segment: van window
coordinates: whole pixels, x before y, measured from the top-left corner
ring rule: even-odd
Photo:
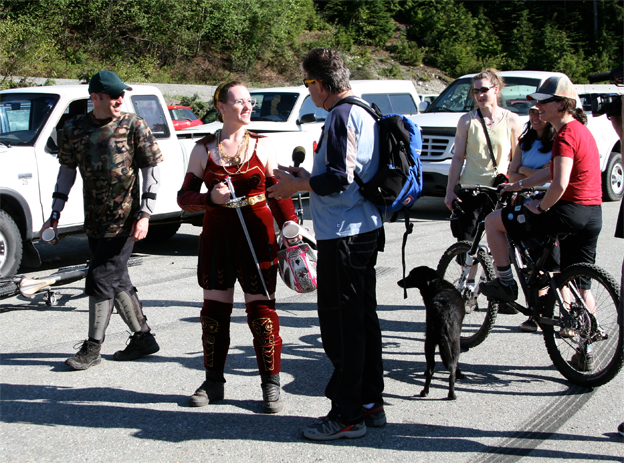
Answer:
[[[0,142],[8,146],[14,145],[19,146],[34,146],[39,134],[60,97],[55,94],[25,93],[7,93],[0,96]]]
[[[412,97],[409,93],[398,93],[394,94],[363,94],[362,98],[372,105],[374,103],[378,106],[382,114],[417,114],[418,112],[416,105]]]
[[[259,91],[251,93],[251,97],[257,99],[257,103],[252,112],[251,117],[251,121],[263,121],[286,122],[289,118],[299,95],[295,93],[286,93],[264,92]]]
[[[168,138],[170,134],[169,128],[159,100],[156,95],[133,95],[131,99],[136,113],[144,119],[147,123],[156,138]]]

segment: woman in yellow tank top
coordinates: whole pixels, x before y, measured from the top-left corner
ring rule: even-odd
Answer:
[[[455,191],[457,184],[479,184],[492,186],[498,173],[506,174],[520,134],[520,123],[517,115],[499,106],[504,80],[492,69],[487,69],[473,77],[471,93],[483,116],[491,142],[496,164],[495,168],[488,146],[484,130],[476,109],[462,116],[458,123],[455,141],[455,150],[449,171],[445,203],[450,210],[454,210],[453,201],[459,201],[464,214],[459,214],[452,233],[459,240],[473,240],[477,223],[493,210],[496,199],[483,194],[476,196]]]

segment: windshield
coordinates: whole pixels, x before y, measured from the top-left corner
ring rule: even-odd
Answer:
[[[448,87],[444,91],[427,109],[426,113],[437,112],[468,112],[475,108],[474,101],[470,93],[472,82],[472,78],[462,78],[455,81]],[[530,104],[526,97],[527,95],[535,92],[541,83],[539,79],[512,77],[505,77],[505,86],[501,93],[501,106],[511,111],[520,115],[528,115]]]
[[[0,142],[8,146],[33,146],[59,98],[59,95],[52,94],[30,93],[8,93],[0,95]]]
[[[251,97],[257,99],[257,104],[253,109],[251,117],[251,121],[263,121],[286,122],[292,111],[299,96],[299,93],[288,93],[262,92],[261,91],[251,93]]]
[[[198,119],[192,111],[188,108],[170,108],[169,110],[172,120],[181,121],[187,120],[192,121]]]

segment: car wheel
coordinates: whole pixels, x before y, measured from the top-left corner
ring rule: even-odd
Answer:
[[[606,169],[603,173],[603,200],[608,201],[618,201],[623,197],[624,189],[624,176],[622,162],[622,155],[616,152],[612,152]]]
[[[14,220],[4,211],[0,210],[0,276],[5,277],[14,275],[17,271],[21,263],[23,254],[23,245],[20,232]]]

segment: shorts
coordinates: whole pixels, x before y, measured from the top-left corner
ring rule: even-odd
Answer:
[[[108,238],[87,238],[93,256],[88,269],[85,284],[85,294],[101,299],[113,299],[117,293],[129,290],[133,287],[128,271],[127,264],[133,250],[134,243],[129,236]]]
[[[566,201],[558,201],[547,213],[539,214],[533,214],[524,205],[508,206],[502,209],[502,220],[508,235],[515,239],[525,240],[532,238],[542,240],[549,235],[564,233],[568,235],[560,239],[560,266],[562,270],[573,264],[580,263],[595,264],[597,240],[602,227],[602,214],[600,205],[582,205]]]

